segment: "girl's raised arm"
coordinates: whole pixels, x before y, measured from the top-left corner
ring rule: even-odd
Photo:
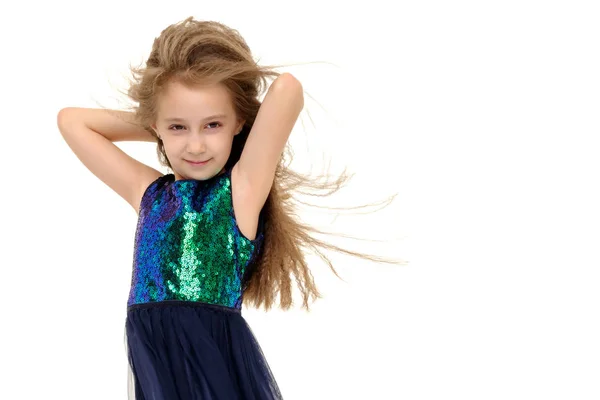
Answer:
[[[292,75],[288,73],[283,73],[272,83],[260,107],[239,160],[233,171],[244,193],[244,201],[257,215],[263,206],[271,189],[274,180],[276,168],[291,132],[304,105],[303,89],[301,83]]]
[[[149,166],[142,163],[129,156],[113,143],[119,141],[143,141],[152,142],[156,140],[150,133],[132,122],[131,113],[123,111],[86,108],[67,107],[59,111],[57,118],[58,128],[66,142],[82,163],[95,175],[124,199],[138,212],[143,193],[150,183],[163,174]]]

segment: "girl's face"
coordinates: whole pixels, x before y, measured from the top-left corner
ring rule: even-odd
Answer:
[[[187,179],[206,180],[220,173],[228,160],[231,150],[233,139],[242,129],[244,121],[238,121],[233,106],[230,95],[225,86],[221,84],[206,86],[188,87],[179,82],[170,82],[158,100],[158,110],[156,123],[152,127],[163,142],[165,152],[174,172],[175,179]],[[196,165],[192,162],[203,162]]]

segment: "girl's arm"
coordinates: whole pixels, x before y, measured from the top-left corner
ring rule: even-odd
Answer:
[[[292,75],[288,73],[283,73],[272,83],[262,103],[250,132],[239,161],[232,171],[240,189],[245,207],[250,207],[252,212],[258,215],[266,200],[273,184],[276,168],[291,132],[304,105],[303,89],[301,83]]]
[[[110,110],[90,108],[85,108],[69,107],[60,111],[59,116],[63,115],[63,122],[72,123],[83,123],[90,129],[100,134],[112,142],[131,141],[156,142],[156,138],[139,126],[134,123],[133,117],[132,113],[119,110]]]
[[[156,140],[149,132],[132,123],[131,113],[115,110],[68,107],[59,111],[57,118],[57,124],[60,132],[68,145],[83,164],[95,175],[124,199],[138,212],[142,195],[149,184],[159,177],[162,173],[136,160],[128,155],[113,143],[119,141],[141,141],[152,142]]]

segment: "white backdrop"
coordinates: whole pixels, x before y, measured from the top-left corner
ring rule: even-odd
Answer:
[[[311,264],[324,298],[311,311],[243,311],[264,350],[286,399],[528,399],[600,399],[599,240],[600,213],[598,205],[600,70],[598,12],[591,1],[446,2],[442,1],[341,3],[304,1],[294,4],[275,2],[126,1],[68,2],[59,0],[37,4],[9,3],[0,7],[2,106],[2,302],[0,399],[126,399],[126,370],[123,330],[130,281],[136,214],[130,206],[84,168],[59,135],[55,117],[62,107],[117,106],[128,63],[141,63],[163,27],[189,17],[219,20],[239,30],[263,64],[326,62],[288,68],[316,101],[305,99],[313,124],[304,112],[292,135],[299,168],[329,157],[335,170],[347,167],[357,175],[348,188],[326,205],[355,205],[399,193],[390,207],[372,215],[302,214],[335,230],[388,242],[377,244],[349,241],[338,242],[360,250],[409,260],[408,266],[386,266],[332,254],[345,283],[339,280],[316,258]],[[128,153],[160,170],[152,143],[119,143]]]

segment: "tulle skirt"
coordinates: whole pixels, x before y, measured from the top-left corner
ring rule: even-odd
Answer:
[[[213,304],[182,301],[165,301],[152,303],[136,304],[128,307],[125,328],[125,343],[129,366],[128,395],[130,400],[242,400],[283,399],[278,386],[259,344],[246,321],[242,316],[240,310]]]

